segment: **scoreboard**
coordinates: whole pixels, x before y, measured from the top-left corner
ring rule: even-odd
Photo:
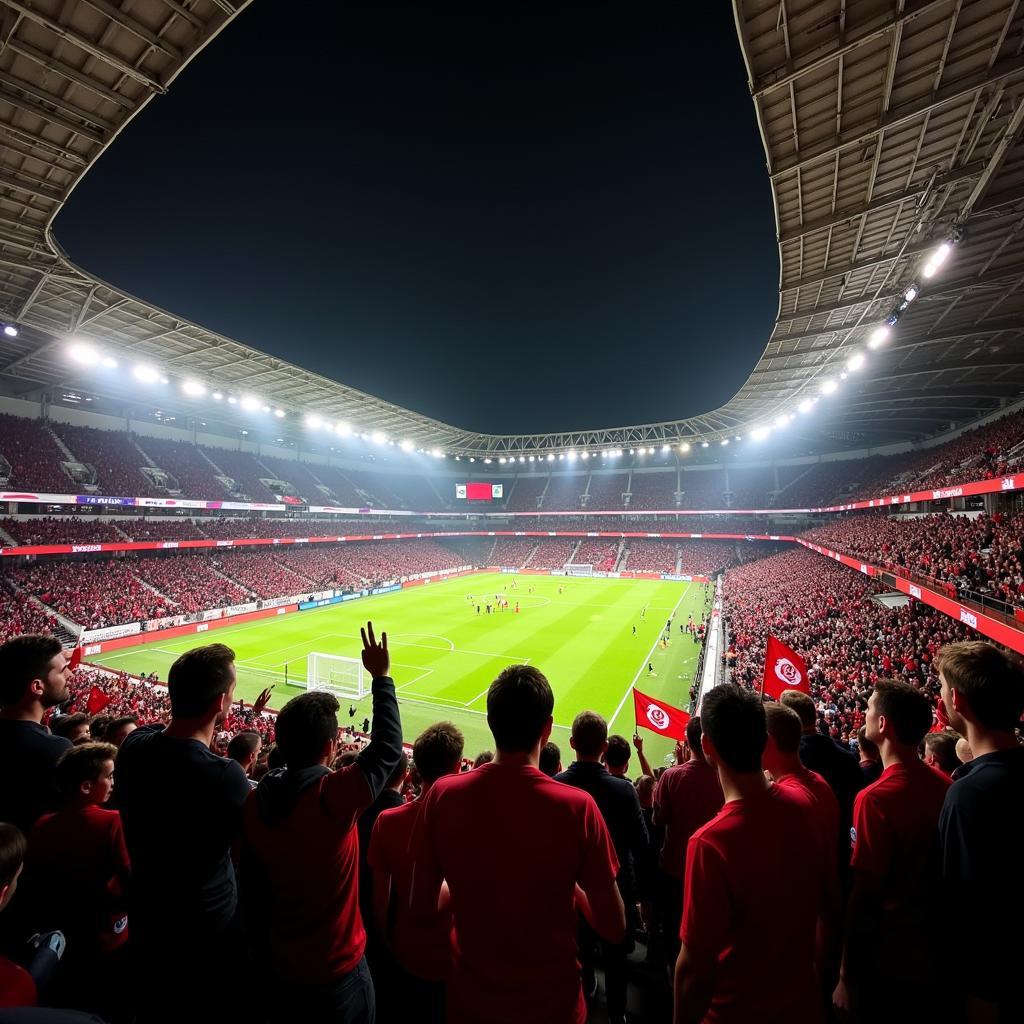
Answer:
[[[460,500],[479,501],[486,501],[499,500],[503,498],[503,484],[497,483],[468,483],[456,484],[456,498]]]

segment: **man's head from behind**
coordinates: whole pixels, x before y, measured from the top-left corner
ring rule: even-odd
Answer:
[[[418,736],[413,745],[413,760],[420,777],[425,786],[429,786],[444,775],[458,773],[464,749],[464,737],[460,730],[449,721],[432,724]]]
[[[942,686],[942,697],[951,726],[960,735],[966,736],[968,722],[984,732],[1012,735],[1024,712],[1024,671],[1019,660],[990,644],[980,641],[971,641],[947,645],[938,652],[937,665]]]
[[[580,761],[595,761],[601,758],[607,749],[608,743],[607,723],[603,717],[595,711],[586,710],[579,713],[573,721],[570,739],[570,744]]]
[[[262,740],[259,734],[254,731],[242,731],[233,736],[227,745],[227,757],[239,763],[248,776],[255,766],[262,747]]]
[[[605,763],[608,769],[612,774],[621,776],[625,775],[628,766],[632,751],[629,741],[621,735],[611,735],[608,739],[605,757]]]
[[[13,638],[0,646],[0,706],[4,709],[21,709],[41,716],[42,712],[68,700],[70,696],[68,685],[70,671],[67,667],[68,659],[57,639],[47,634],[26,634]]]
[[[735,774],[760,772],[762,764],[762,757],[767,741],[766,717],[763,703],[755,691],[732,684],[724,684],[712,688],[703,698],[701,708],[702,744],[706,758],[715,767]]]
[[[908,683],[894,680],[881,680],[876,684],[868,702],[864,725],[866,738],[883,750],[885,742],[902,749],[917,748],[932,725],[932,704],[919,689]]]
[[[813,699],[805,693],[795,690],[785,690],[780,697],[780,703],[794,711],[800,719],[803,733],[808,734],[816,732],[817,728],[817,713]]]
[[[278,714],[275,728],[276,746],[288,769],[294,771],[320,764],[330,764],[334,760],[337,744],[339,703],[332,694],[320,691],[311,691],[291,699]]]
[[[0,912],[9,903],[14,894],[27,851],[27,844],[23,835],[16,826],[6,823],[0,823]]]
[[[223,644],[216,643],[191,649],[180,656],[172,665],[168,675],[168,688],[172,717],[179,719],[209,721],[219,724],[226,718],[232,702],[235,686],[235,651]]]
[[[547,742],[552,728],[553,695],[546,677],[533,666],[513,665],[503,670],[490,686],[487,696],[487,720],[499,752],[514,753],[531,753]]]
[[[796,712],[780,703],[770,702],[764,705],[768,738],[763,757],[764,768],[776,779],[791,772],[799,766],[799,747],[803,729],[801,721]]]
[[[560,748],[554,742],[548,741],[541,750],[539,761],[539,768],[546,776],[553,777],[559,773],[562,769]]]
[[[962,764],[957,756],[957,745],[959,738],[955,732],[949,729],[927,734],[924,740],[924,763],[929,764],[949,776]]]
[[[701,761],[705,760],[701,742],[702,731],[701,718],[695,715],[687,723],[685,731],[687,747],[690,753],[691,757]]]

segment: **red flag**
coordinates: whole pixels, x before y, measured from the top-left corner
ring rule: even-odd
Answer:
[[[106,694],[97,686],[93,685],[91,688],[86,707],[89,714],[97,714],[110,703],[111,697]]]
[[[635,714],[636,726],[646,728],[663,736],[683,741],[686,737],[685,729],[691,717],[687,712],[645,695],[634,688]]]
[[[806,665],[803,659],[790,648],[773,636],[769,635],[766,652],[762,692],[777,700],[786,690],[796,690],[810,695],[810,689]]]
[[[73,670],[79,666],[82,660],[82,646],[76,646],[67,664],[67,668]]]

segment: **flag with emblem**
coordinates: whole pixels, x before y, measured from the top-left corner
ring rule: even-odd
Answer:
[[[685,711],[646,695],[634,688],[635,716],[636,726],[646,728],[668,738],[682,740],[686,738],[686,728],[691,716]]]
[[[810,695],[810,689],[806,665],[803,659],[793,650],[773,636],[769,635],[765,659],[762,693],[778,700],[782,693],[791,690],[796,690]]]

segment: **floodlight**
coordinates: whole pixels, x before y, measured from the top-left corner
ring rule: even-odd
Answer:
[[[340,421],[335,424],[334,429],[339,436],[346,437],[352,435],[353,431],[351,425],[344,421]]]
[[[284,410],[279,408],[274,409],[274,414],[276,418],[284,418],[286,414]]]
[[[862,369],[866,362],[866,356],[861,352],[857,352],[851,356],[847,363],[847,369],[851,371],[856,371]]]
[[[520,463],[524,463],[526,461],[524,456],[520,455],[519,457],[519,461]]]
[[[886,342],[890,334],[890,329],[886,326],[880,326],[873,331],[869,339],[868,346],[873,349],[877,348]]]
[[[111,356],[107,355],[102,358],[101,362],[104,367],[108,369],[116,369],[118,365],[117,360]]]
[[[373,431],[371,435],[371,439],[374,443],[378,444],[382,444],[386,442],[386,437],[384,433],[378,430],[379,431]]]
[[[554,454],[550,453],[547,456],[547,461],[550,462],[554,461],[555,457]]]
[[[70,345],[68,349],[68,355],[73,361],[85,366],[91,366],[96,364],[99,360],[99,354],[96,349],[92,346],[83,342],[75,342]]]
[[[504,457],[499,457],[499,463],[501,464],[505,464],[506,462],[506,458]]]
[[[570,450],[567,454],[568,461],[573,461],[576,459],[577,455],[575,451]]]
[[[689,452],[691,448],[690,442],[684,442],[679,445],[679,451],[684,454]]]
[[[414,447],[411,441],[407,440],[402,440],[400,443],[400,447],[403,451],[408,452],[412,452]]]
[[[229,396],[228,400],[229,404],[235,405],[238,401],[236,397],[232,395],[233,396]]]
[[[305,422],[307,426],[313,429],[319,429],[323,424],[322,418],[316,414],[310,414],[306,416]]]
[[[586,459],[590,458],[589,457],[589,452],[585,451],[584,450],[581,454],[581,458]]]
[[[802,400],[798,407],[798,408],[801,413],[809,413],[813,407],[813,401],[809,398]]]
[[[908,287],[903,296],[904,301],[907,303],[913,302],[919,294],[919,290],[916,284],[913,284]]]
[[[726,446],[730,443],[728,438],[724,438],[720,441],[721,446]]]
[[[245,411],[257,411],[260,407],[260,401],[254,396],[249,395],[242,397],[240,404]]]
[[[133,376],[142,383],[156,383],[160,378],[159,371],[154,367],[148,364],[139,364],[133,368]]]
[[[7,337],[14,338],[18,336],[18,329],[14,326],[9,324],[4,326],[3,331]]]
[[[702,442],[701,447],[705,449],[709,447],[709,442],[705,440],[705,441]]]
[[[187,395],[191,397],[201,397],[206,394],[206,388],[202,383],[194,380],[186,380],[182,386],[182,391]]]
[[[821,392],[826,395],[832,394],[837,390],[838,385],[834,379],[827,379],[821,383]]]
[[[212,395],[212,398],[219,401],[223,399],[223,393],[219,391],[215,391]]]
[[[766,427],[757,427],[752,430],[751,435],[752,439],[758,441],[763,440],[769,436],[770,428]]]
[[[666,454],[671,450],[671,446],[668,444],[664,444],[661,449],[662,454]]]

